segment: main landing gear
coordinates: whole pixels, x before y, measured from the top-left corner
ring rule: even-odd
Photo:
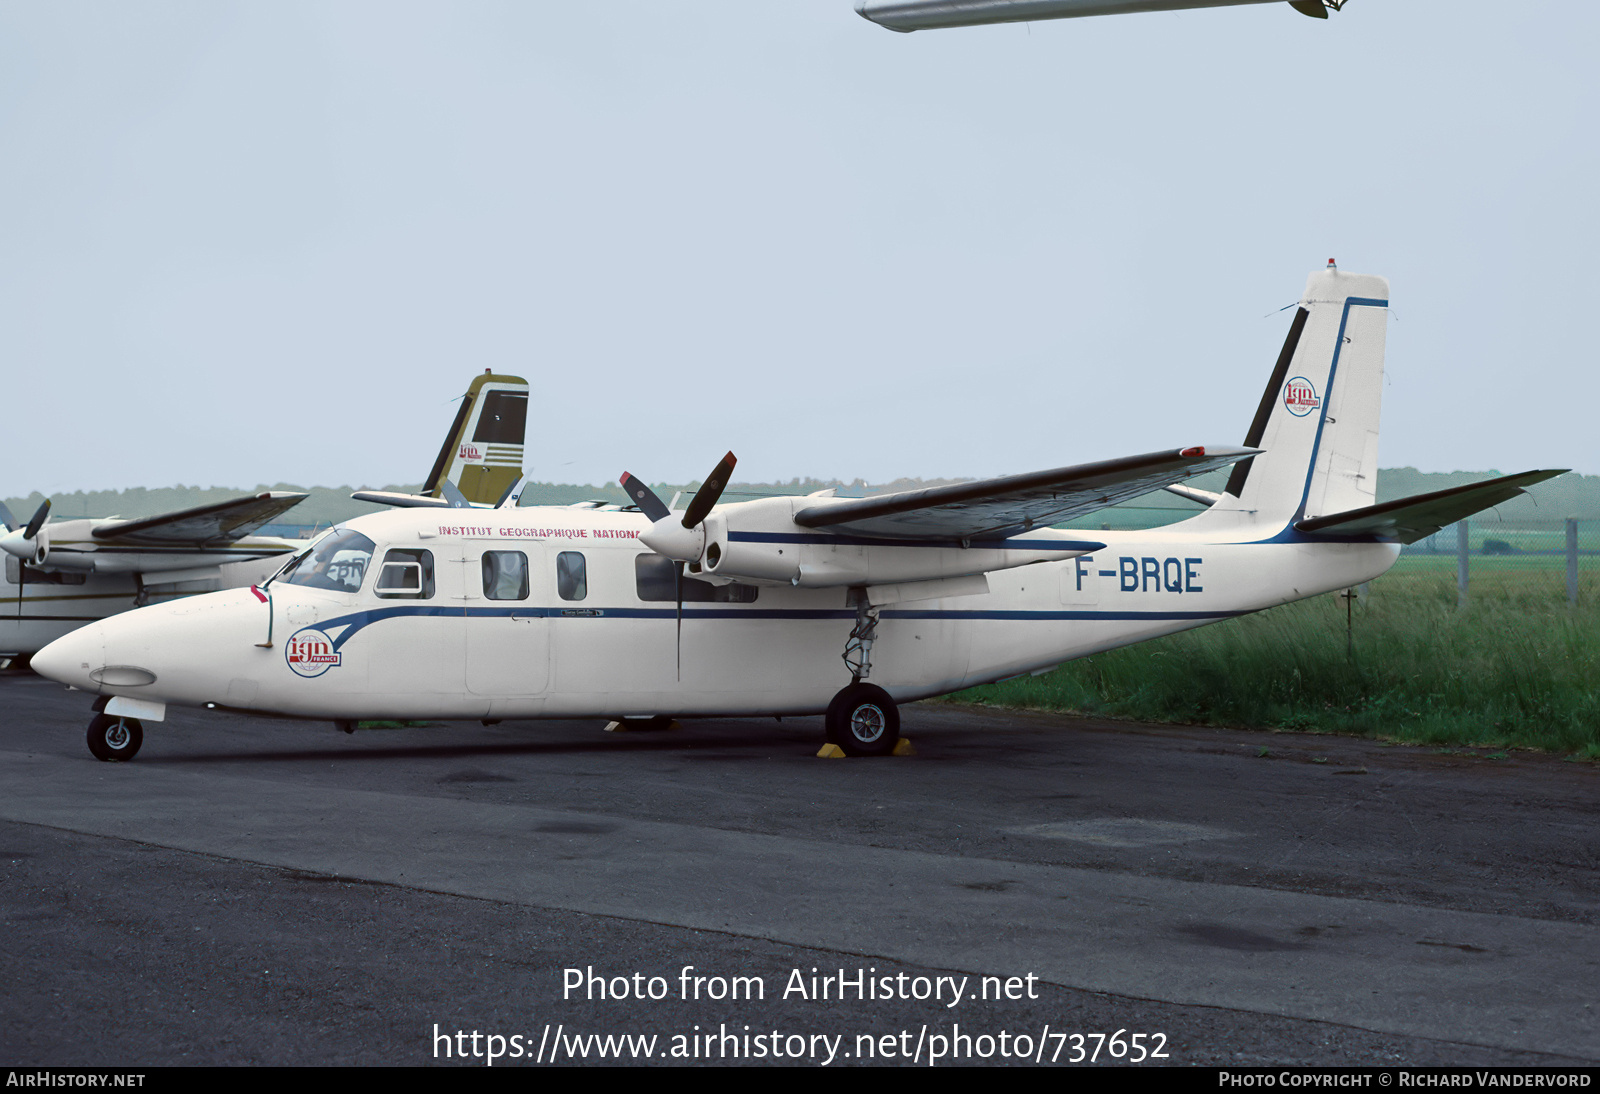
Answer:
[[[864,682],[871,670],[871,652],[879,619],[879,610],[870,604],[865,589],[851,589],[850,597],[856,611],[856,620],[842,657],[852,673],[852,683],[836,694],[825,713],[825,728],[827,740],[849,756],[880,756],[892,754],[900,738],[900,722],[897,704],[881,687]]]
[[[90,722],[87,733],[87,742],[90,752],[101,761],[126,761],[132,759],[142,744],[142,724],[136,719],[99,712]]]
[[[848,756],[882,756],[892,754],[900,737],[900,720],[897,706],[887,692],[877,686],[857,681],[838,692],[828,707],[825,718],[827,741],[836,745]]]

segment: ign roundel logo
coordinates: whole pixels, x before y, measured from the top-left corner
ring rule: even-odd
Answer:
[[[1321,400],[1317,395],[1314,385],[1307,378],[1297,376],[1289,380],[1284,387],[1283,396],[1284,405],[1291,414],[1302,417],[1321,407]]]
[[[333,641],[322,631],[312,628],[308,628],[298,632],[288,640],[285,646],[286,661],[291,670],[304,677],[317,677],[340,664],[341,654],[334,648]]]

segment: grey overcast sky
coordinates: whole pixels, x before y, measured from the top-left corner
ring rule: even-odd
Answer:
[[[470,375],[492,367],[533,381],[528,465],[539,479],[599,483],[628,469],[652,481],[697,479],[730,447],[745,479],[988,475],[1243,437],[1307,273],[1335,256],[1343,269],[1387,275],[1393,289],[1381,464],[1434,470],[1566,467],[1600,473],[1594,418],[1600,381],[1587,331],[1600,282],[1596,205],[1600,5],[1580,1],[1355,0],[1325,23],[1276,5],[896,34],[859,19],[849,0],[581,2],[0,2],[0,397],[7,440],[0,492],[273,482],[378,484],[422,479]]]

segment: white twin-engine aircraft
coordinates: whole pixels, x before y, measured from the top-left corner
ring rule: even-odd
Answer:
[[[900,736],[897,704],[1052,667],[1064,661],[1346,587],[1380,576],[1408,543],[1560,472],[1532,472],[1381,505],[1373,504],[1388,289],[1384,279],[1340,273],[1332,266],[1312,276],[1243,447],[1193,446],[1062,469],[866,498],[772,497],[717,506],[734,460],[729,454],[681,514],[629,474],[621,478],[637,510],[503,506],[490,510],[401,509],[357,518],[333,530],[263,587],[220,592],[106,619],[57,641],[33,658],[40,674],[100,695],[88,745],[100,759],[129,759],[142,741],[141,720],[162,719],[167,703],[333,721],[347,731],[357,719],[609,718],[645,722],[700,716],[826,714],[826,737],[851,756],[890,753]],[[1059,531],[1051,526],[1168,485],[1211,506],[1171,527],[1136,531]],[[1233,463],[1225,492],[1213,494],[1180,485],[1185,478]]]

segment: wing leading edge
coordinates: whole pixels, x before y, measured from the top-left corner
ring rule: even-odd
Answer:
[[[802,526],[893,539],[990,539],[1050,526],[1224,466],[1257,453],[1259,449],[1228,446],[1206,446],[1156,452],[1119,459],[859,499],[835,499],[798,511],[793,520]]]

